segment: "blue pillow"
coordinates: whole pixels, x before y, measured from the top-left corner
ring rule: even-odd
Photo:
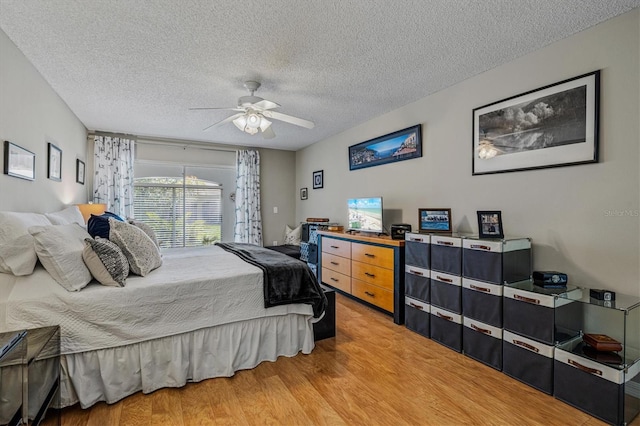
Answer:
[[[124,222],[124,220],[117,215],[113,213],[109,212],[104,212],[102,215],[98,216],[91,214],[91,215],[87,223],[87,230],[90,235],[94,238],[98,236],[105,239],[109,239],[110,228],[108,219],[111,217],[119,221]]]

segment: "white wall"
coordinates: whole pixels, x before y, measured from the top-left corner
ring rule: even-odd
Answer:
[[[0,29],[0,142],[8,140],[36,154],[35,182],[0,174],[0,210],[48,212],[58,210],[66,205],[87,202],[87,186],[76,183],[76,158],[87,162],[87,177],[89,181],[91,166],[87,161],[86,129],[79,120],[5,34]],[[49,141],[62,150],[62,182],[47,179],[47,145]],[[0,155],[4,156],[4,146],[2,146]]]
[[[571,283],[591,287],[601,287],[640,296],[640,229],[638,213],[640,208],[639,144],[640,88],[639,74],[640,10],[628,13],[465,81],[297,152],[296,187],[309,187],[309,200],[296,202],[296,217],[300,220],[309,216],[325,216],[336,222],[346,224],[346,200],[351,197],[383,195],[385,208],[403,210],[403,220],[416,228],[418,207],[451,207],[455,232],[477,232],[476,210],[501,210],[506,235],[532,237],[534,244],[534,268],[568,272]],[[600,162],[595,164],[489,175],[471,176],[472,136],[472,112],[474,108],[598,69],[601,69],[600,138]],[[417,124],[423,125],[423,158],[353,171],[348,171],[348,146]],[[314,170],[324,170],[324,189],[311,190],[311,175]]]

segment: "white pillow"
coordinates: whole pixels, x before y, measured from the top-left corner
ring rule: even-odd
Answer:
[[[120,248],[127,258],[132,273],[143,276],[162,265],[162,258],[158,248],[147,234],[139,228],[133,225],[110,218],[109,219],[109,240],[113,242]]]
[[[299,225],[296,229],[291,229],[287,224],[285,231],[284,245],[295,245],[299,246],[301,242],[301,231],[302,225]]]
[[[37,257],[34,245],[33,237],[28,233],[28,228],[32,226],[42,226],[51,225],[51,223],[43,214],[14,212],[0,212],[0,272],[12,274],[18,276],[29,275],[32,273],[37,262]]]
[[[34,226],[28,229],[35,241],[35,248],[38,258],[44,267],[55,280],[68,291],[78,291],[83,288],[91,281],[92,277],[82,258],[85,238],[90,238],[89,233],[76,223],[68,225]]]
[[[50,220],[51,224],[56,225],[66,225],[76,223],[84,227],[86,226],[84,219],[78,207],[74,205],[62,210],[57,212],[49,213],[45,213],[45,216]]]

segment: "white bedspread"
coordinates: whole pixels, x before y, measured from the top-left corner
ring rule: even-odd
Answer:
[[[0,329],[17,329],[59,324],[61,328],[61,348],[63,355],[120,346],[244,320],[295,313],[312,317],[311,305],[295,304],[264,308],[262,270],[215,246],[166,250],[163,253],[163,265],[145,277],[130,275],[124,288],[108,287],[93,282],[79,292],[68,292],[53,280],[41,266],[30,276],[22,278],[0,273]]]

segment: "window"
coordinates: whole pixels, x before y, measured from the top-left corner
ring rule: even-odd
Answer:
[[[207,245],[221,240],[222,214],[222,186],[217,183],[201,179],[194,176],[188,176],[184,179],[180,177],[151,177],[135,178],[134,183],[134,208],[136,219],[148,224],[155,232],[161,247],[181,247]]]

